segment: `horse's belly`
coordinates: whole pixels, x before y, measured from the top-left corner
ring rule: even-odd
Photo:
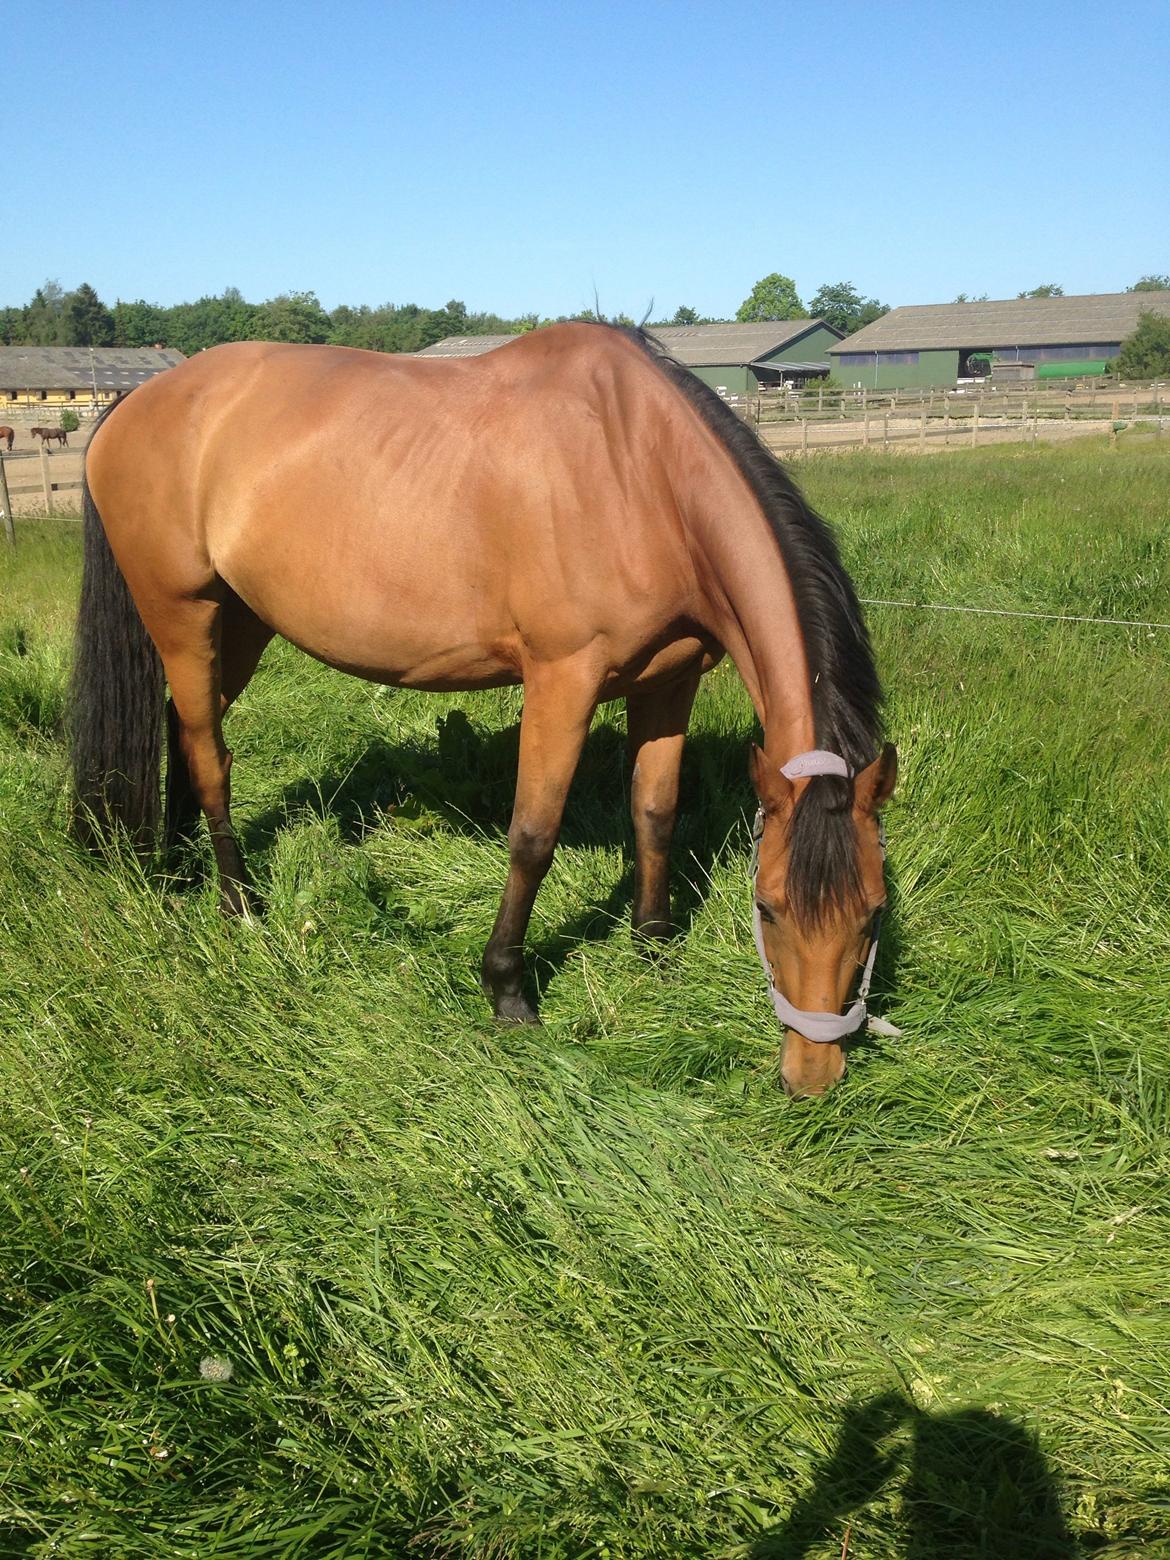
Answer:
[[[274,631],[318,659],[345,672],[392,685],[442,691],[501,685],[519,681],[519,647],[505,622],[481,600],[436,578],[404,573],[400,578],[384,567],[344,570],[316,568],[307,575],[284,559],[236,558],[219,563],[219,572],[240,598]]]

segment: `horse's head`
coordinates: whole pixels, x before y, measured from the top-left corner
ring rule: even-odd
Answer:
[[[841,1078],[846,1066],[841,1040],[864,1022],[864,1003],[841,1015],[870,949],[877,913],[886,900],[878,810],[893,792],[897,769],[896,750],[889,744],[869,766],[850,779],[843,761],[826,754],[807,754],[782,769],[758,748],[753,748],[752,775],[763,815],[754,885],[756,942],[771,983],[774,1007],[786,1030],[780,1073],[787,1093],[797,1096],[821,1095]]]

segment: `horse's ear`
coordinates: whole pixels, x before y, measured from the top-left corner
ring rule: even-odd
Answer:
[[[757,795],[766,812],[778,812],[790,806],[793,798],[793,786],[777,765],[773,764],[759,747],[753,743],[750,756],[749,767],[751,778]]]
[[[893,793],[896,784],[898,764],[896,747],[888,742],[879,757],[857,775],[854,784],[854,809],[863,814],[871,814],[881,807]]]

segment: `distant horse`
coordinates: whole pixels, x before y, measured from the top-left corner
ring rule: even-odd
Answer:
[[[880,741],[879,687],[862,613],[829,531],[768,452],[720,398],[638,331],[577,323],[541,329],[477,358],[429,361],[322,346],[239,343],[208,350],[147,382],[102,416],[86,452],[84,572],[73,689],[74,832],[89,844],[122,830],[148,848],[156,830],[164,681],[170,685],[165,841],[191,836],[202,808],[212,836],[225,912],[249,913],[247,875],[232,827],[223,714],[248,683],[274,633],[335,667],[386,684],[436,691],[525,686],[507,882],[481,970],[498,1018],[536,1021],[522,986],[524,932],[558,838],[566,795],[598,702],[626,699],[635,841],[634,929],[651,938],[671,931],[668,868],[685,731],[701,675],[729,652],[745,683],[765,732],[750,765],[760,804],[754,893],[757,940],[785,1038],[781,1077],[792,1094],[819,1094],[843,1074],[842,1038],[865,1022],[862,998],[842,1014],[885,896],[877,810],[893,790],[897,755]],[[338,471],[338,434],[356,453]]]
[[[0,426],[0,442],[4,442],[8,451],[12,450],[15,433],[15,430],[11,427],[7,426]]]
[[[68,446],[68,438],[67,431],[61,428],[37,427],[30,429],[31,436],[40,436],[43,447],[53,441],[63,446]]]

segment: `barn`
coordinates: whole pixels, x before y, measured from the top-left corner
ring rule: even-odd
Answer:
[[[799,320],[753,323],[721,323],[680,326],[654,326],[649,331],[673,356],[707,384],[729,395],[753,394],[760,388],[827,376],[830,370],[829,348],[841,340],[841,333],[821,320]],[[487,335],[448,337],[415,355],[426,358],[448,358],[478,355],[515,338],[511,336]]]
[[[697,325],[652,327],[651,333],[676,359],[707,384],[729,395],[754,394],[758,389],[826,377],[830,370],[829,349],[842,339],[840,331],[820,320],[805,319],[754,323],[717,323]]]
[[[898,307],[829,349],[834,377],[846,385],[880,389],[953,386],[960,378],[982,377],[998,363],[1027,365],[1038,380],[1101,373],[1146,310],[1170,315],[1170,290],[911,306]]]
[[[185,354],[174,349],[0,346],[0,403],[13,407],[62,406],[72,404],[103,404],[117,398],[154,375],[183,361]]]

